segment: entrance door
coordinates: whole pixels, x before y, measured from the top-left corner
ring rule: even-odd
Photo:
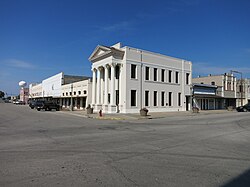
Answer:
[[[186,96],[186,111],[189,111],[190,97],[188,96]]]
[[[77,101],[77,109],[80,109],[80,98],[78,96]]]
[[[119,113],[119,90],[116,90],[116,103],[117,109],[117,113]]]

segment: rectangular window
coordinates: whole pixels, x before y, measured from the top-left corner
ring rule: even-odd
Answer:
[[[145,106],[149,106],[149,91],[145,91]]]
[[[149,67],[146,67],[145,70],[145,80],[149,80]]]
[[[173,71],[169,70],[169,80],[168,78],[170,84],[172,81],[172,72]]]
[[[164,81],[165,77],[165,70],[163,68],[161,71],[161,81],[164,82],[165,80]]]
[[[181,106],[181,93],[178,93],[178,106]]]
[[[178,85],[179,81],[179,72],[175,72],[175,83],[177,83]]]
[[[164,106],[165,102],[165,92],[161,92],[161,106]]]
[[[136,65],[132,64],[131,65],[131,78],[134,78],[135,80],[136,76]]]
[[[157,68],[154,68],[154,81],[157,81]]]
[[[154,106],[157,106],[157,91],[154,91]]]
[[[239,92],[243,92],[243,86],[241,85],[239,85]]]
[[[169,92],[169,96],[168,99],[169,97],[169,102],[168,102],[170,107],[171,105],[172,107],[172,92]]]
[[[190,74],[188,73],[186,73],[186,84],[189,85]]]
[[[131,106],[136,106],[136,90],[131,90]]]
[[[108,103],[110,103],[110,93],[108,93]]]

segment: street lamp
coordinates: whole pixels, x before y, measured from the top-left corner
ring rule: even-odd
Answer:
[[[237,73],[241,75],[240,88],[240,92],[241,102],[241,106],[243,106],[243,85],[242,72],[237,71],[233,70],[231,70],[231,75],[232,73],[232,72]]]

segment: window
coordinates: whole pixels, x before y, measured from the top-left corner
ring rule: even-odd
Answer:
[[[157,106],[157,91],[154,91],[154,106]]]
[[[64,92],[63,95],[64,97]]]
[[[175,83],[178,84],[179,82],[179,72],[175,72]]]
[[[88,91],[84,90],[84,94],[88,93],[86,92]]]
[[[74,95],[76,95],[76,92],[74,92]]]
[[[161,106],[164,106],[165,101],[164,97],[165,99],[165,92],[161,92]]]
[[[173,82],[172,81],[172,72],[173,71],[169,70],[169,83]]]
[[[239,92],[243,92],[243,86],[241,85],[239,85]]]
[[[66,92],[66,96],[68,96],[68,92]]]
[[[212,83],[211,81],[211,85],[215,85],[215,84],[214,80]]]
[[[132,64],[131,65],[131,78],[134,78],[135,80],[136,76],[136,65]]]
[[[68,93],[71,95],[72,95],[72,92]]]
[[[78,95],[81,95],[81,91],[78,91]]]
[[[171,105],[172,107],[172,92],[169,92],[169,96],[168,99],[169,97],[169,102],[168,102],[170,107]]]
[[[131,90],[131,106],[136,106],[136,90]]]
[[[145,91],[145,106],[149,106],[149,91]]]
[[[161,71],[161,81],[164,82],[165,80],[164,81],[165,75],[165,70],[163,68]]]
[[[108,93],[108,103],[110,103],[110,93]]]
[[[157,81],[157,68],[154,68],[154,81]]]
[[[181,106],[181,93],[178,93],[178,106]]]
[[[189,85],[189,81],[190,77],[189,79],[190,75],[189,73],[186,73],[186,84]]]
[[[149,80],[149,67],[145,67],[145,80]]]

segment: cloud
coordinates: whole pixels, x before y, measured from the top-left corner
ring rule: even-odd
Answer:
[[[24,61],[23,61],[15,59],[6,59],[8,60],[4,60],[4,63],[8,66],[17,68],[28,69],[32,69],[36,67],[32,64]]]
[[[243,75],[249,75],[250,73],[250,68],[248,67],[225,67],[211,66],[210,64],[201,62],[202,63],[193,63],[193,73],[196,75],[209,75],[207,74],[217,75],[221,74],[228,73],[232,70],[238,71],[243,73]]]

